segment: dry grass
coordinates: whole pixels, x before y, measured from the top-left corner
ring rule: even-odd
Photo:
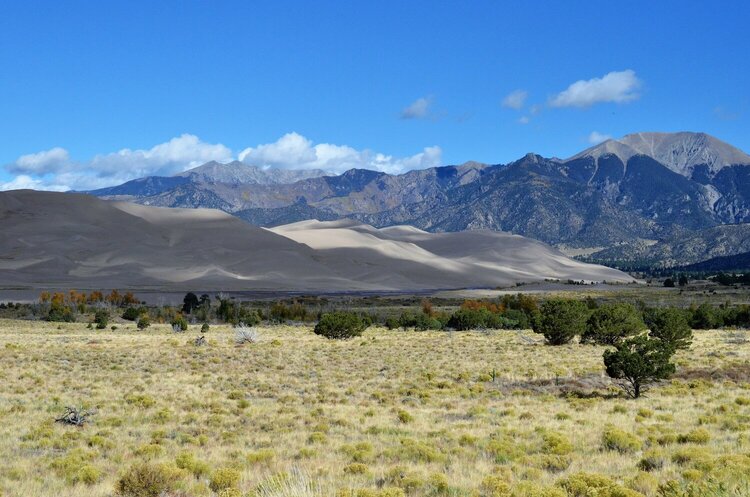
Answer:
[[[212,496],[225,480],[230,488],[221,495],[269,495],[282,494],[375,496],[428,495],[573,495],[573,483],[560,481],[579,472],[599,473],[646,495],[656,495],[659,484],[715,480],[741,486],[750,470],[750,378],[731,371],[749,371],[750,343],[728,340],[725,332],[698,332],[691,350],[679,354],[680,371],[674,380],[654,388],[640,401],[621,399],[602,371],[601,348],[574,344],[553,348],[529,342],[539,338],[528,332],[471,333],[367,331],[363,337],[348,341],[330,341],[313,334],[309,327],[266,327],[261,342],[237,347],[231,326],[211,326],[206,347],[193,346],[199,327],[177,336],[164,324],[139,332],[131,322],[115,331],[87,331],[83,325],[0,321],[0,459],[0,493],[5,496],[111,496],[118,477],[137,462],[167,463],[177,479],[175,495]],[[97,410],[92,423],[80,428],[52,422],[68,405]],[[648,458],[650,473],[639,472],[639,462]]]

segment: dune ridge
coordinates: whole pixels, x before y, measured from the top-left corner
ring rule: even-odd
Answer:
[[[350,291],[397,291],[494,287],[549,278],[620,282],[633,281],[628,275],[612,269],[573,261],[547,245],[523,237],[488,231],[433,234],[406,225],[382,229],[348,220],[330,222],[306,221],[269,229],[257,228],[221,211],[210,209],[173,209],[104,201],[88,195],[20,190],[0,193],[0,284],[7,288],[98,288],[237,291],[242,290],[331,292]]]

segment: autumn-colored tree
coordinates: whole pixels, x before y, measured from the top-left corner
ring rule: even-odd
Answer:
[[[102,292],[100,291],[93,291],[89,294],[88,298],[88,302],[91,303],[96,303],[104,301],[104,296]]]
[[[433,316],[435,312],[433,309],[433,305],[429,299],[423,299],[421,302],[422,313],[428,316]]]
[[[501,313],[502,309],[497,304],[490,302],[486,301],[474,300],[465,300],[461,307],[463,309],[468,310],[472,310],[476,311],[484,309],[492,313]]]
[[[134,305],[139,303],[139,301],[132,292],[128,291],[123,297],[122,302],[123,305]]]
[[[39,299],[40,303],[44,304],[49,303],[51,299],[51,295],[50,292],[46,291],[42,291],[40,294]]]
[[[71,289],[68,293],[67,301],[67,305],[72,308],[76,308],[81,313],[85,312],[85,305],[87,300],[85,292],[78,292],[77,290]]]
[[[55,292],[51,297],[50,301],[53,308],[55,308],[59,309],[64,307],[65,305],[65,294],[61,292]]]
[[[113,289],[110,293],[106,298],[107,302],[114,306],[120,306],[122,303],[122,296],[117,289]]]

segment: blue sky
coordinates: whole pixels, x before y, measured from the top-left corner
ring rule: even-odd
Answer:
[[[475,160],[491,163],[509,162],[531,151],[547,156],[568,157],[599,139],[639,131],[705,131],[750,152],[750,35],[748,2],[553,2],[377,1],[263,2],[197,1],[113,1],[80,2],[7,1],[0,8],[0,187],[87,188],[112,184],[145,174],[171,174],[207,160],[242,158],[245,162],[282,167],[322,167],[336,172],[353,165],[392,171]]]

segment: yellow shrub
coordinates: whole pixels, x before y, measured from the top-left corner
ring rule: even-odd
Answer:
[[[209,486],[213,491],[218,493],[226,489],[238,487],[241,477],[240,472],[233,468],[226,467],[220,468],[214,471],[211,476]]]
[[[628,453],[640,450],[642,443],[636,436],[611,426],[604,431],[602,438],[602,443],[604,448],[610,450],[615,450],[621,453]]]

